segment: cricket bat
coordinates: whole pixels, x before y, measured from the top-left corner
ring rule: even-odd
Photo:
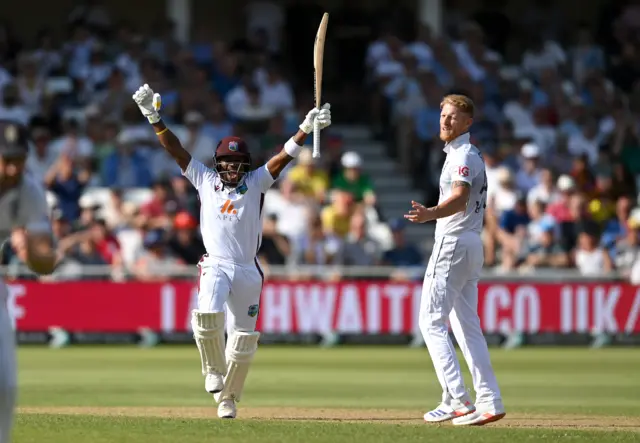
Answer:
[[[323,62],[325,39],[329,16],[329,13],[324,13],[322,20],[318,29],[314,45],[314,87],[315,105],[319,110],[322,105],[321,101],[322,91],[323,67]],[[313,134],[313,158],[320,158],[320,131],[319,124],[316,119],[314,123]]]

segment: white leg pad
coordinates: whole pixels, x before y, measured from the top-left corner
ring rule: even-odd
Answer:
[[[223,400],[233,400],[239,403],[250,366],[258,346],[258,341],[260,336],[260,332],[246,332],[234,331],[229,337],[229,342],[227,348],[227,359],[228,363],[224,386],[223,390],[219,393],[214,395],[215,400],[219,402]]]
[[[219,374],[224,375],[226,372],[225,341],[225,316],[224,312],[211,313],[194,310],[192,313],[192,319],[191,323],[195,339],[201,358],[203,375],[212,374]]]

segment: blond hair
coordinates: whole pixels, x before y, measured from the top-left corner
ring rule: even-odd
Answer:
[[[444,97],[440,105],[441,110],[444,106],[444,105],[448,104],[454,107],[458,110],[467,114],[473,118],[474,112],[475,107],[473,101],[467,96],[459,94],[451,94]]]

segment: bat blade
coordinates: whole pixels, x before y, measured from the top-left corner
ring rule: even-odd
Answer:
[[[322,90],[323,64],[325,39],[329,16],[328,12],[324,14],[318,29],[314,45],[314,88],[315,104],[316,108],[321,108]],[[313,152],[313,157],[316,158],[320,157],[320,131],[317,121],[314,125]]]

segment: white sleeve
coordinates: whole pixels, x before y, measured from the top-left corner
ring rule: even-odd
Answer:
[[[51,225],[49,215],[49,208],[46,199],[46,195],[43,187],[36,183],[30,176],[23,185],[22,192],[20,196],[21,202],[18,213],[19,224],[25,228],[28,233],[46,233],[51,232]]]
[[[249,184],[255,184],[259,188],[262,193],[266,193],[267,190],[270,189],[276,180],[268,170],[267,166],[266,164],[261,167],[251,172],[248,178]]]
[[[471,184],[473,179],[479,173],[479,168],[473,158],[480,158],[476,155],[471,153],[463,153],[454,156],[451,160],[450,169],[452,182],[460,181]]]
[[[205,181],[213,180],[216,176],[216,172],[213,170],[208,168],[202,163],[192,157],[185,171],[181,173],[191,182],[196,189],[199,189]]]

